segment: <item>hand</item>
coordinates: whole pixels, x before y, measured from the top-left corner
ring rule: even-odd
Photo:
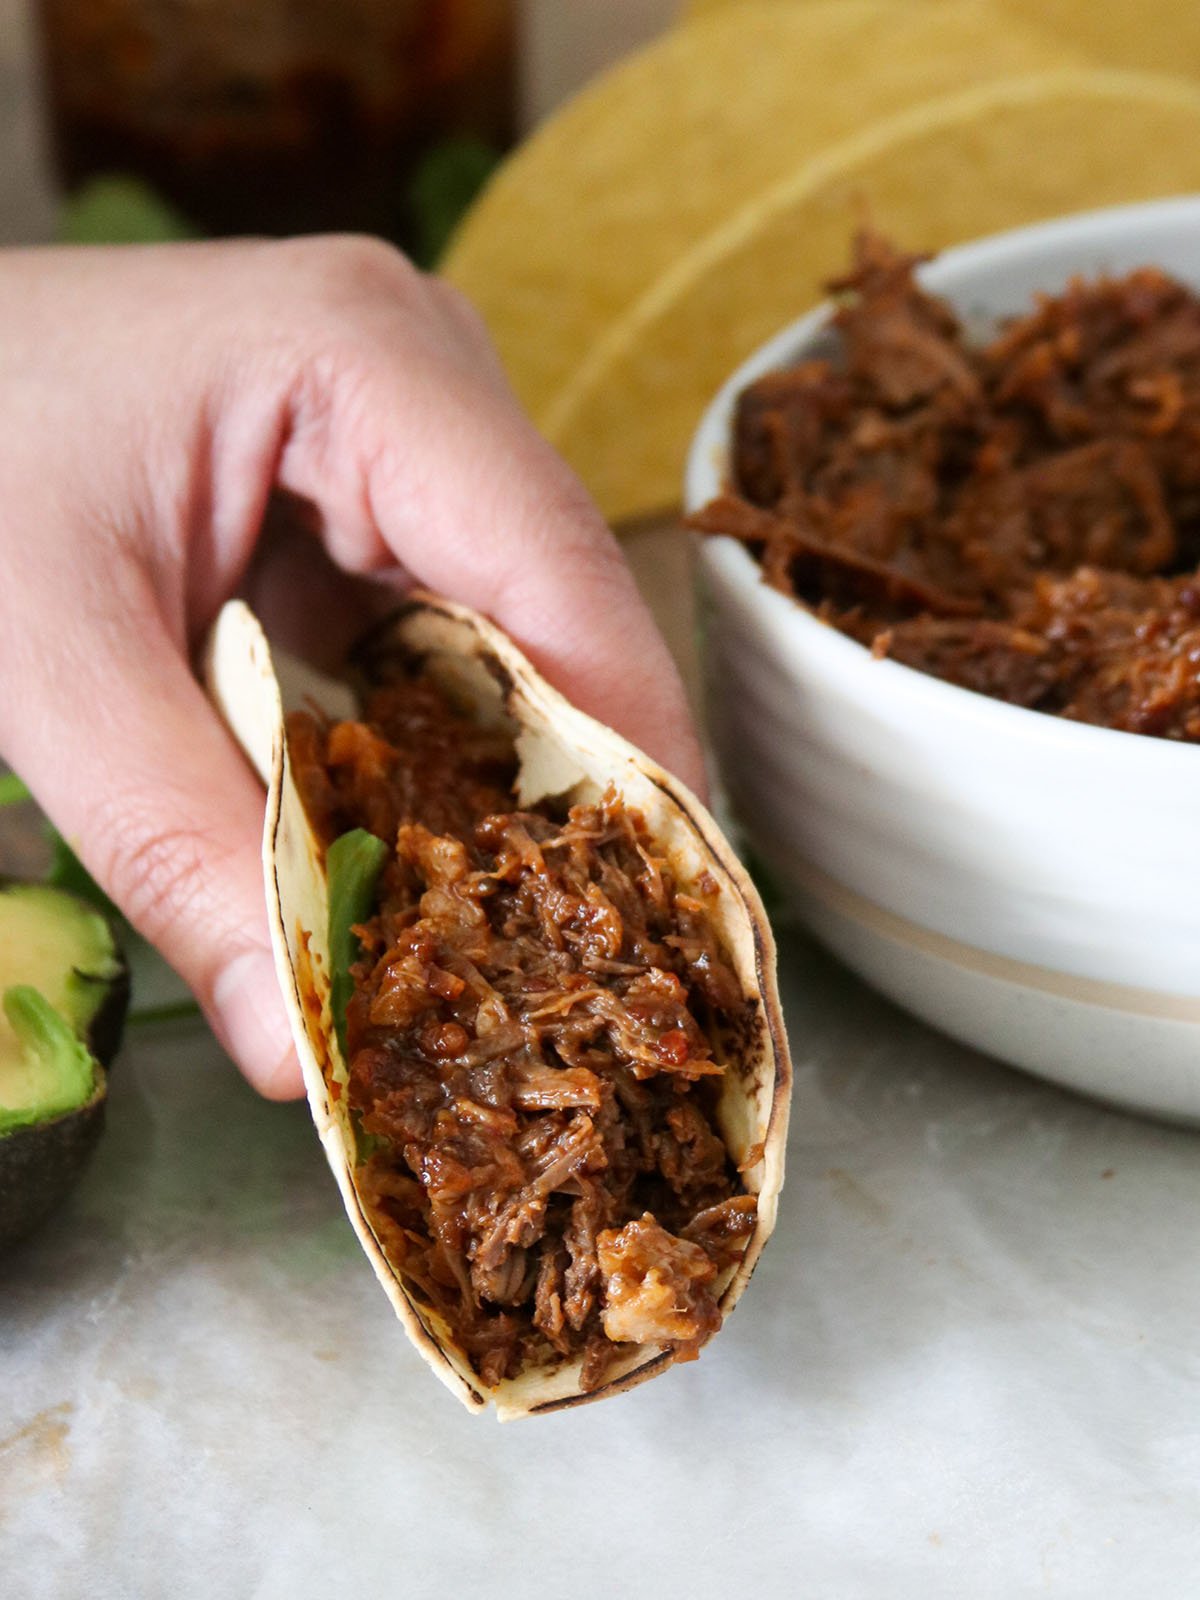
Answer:
[[[101,884],[192,987],[223,1044],[261,1093],[282,1099],[302,1092],[269,949],[259,855],[263,794],[196,682],[188,661],[223,601],[240,590],[295,625],[315,624],[332,652],[362,623],[365,578],[396,586],[406,575],[495,617],[560,689],[698,787],[703,773],[681,686],[612,537],[577,481],[520,413],[475,313],[453,292],[374,240],[330,239],[114,249],[26,250],[0,256],[0,685],[0,749]]]

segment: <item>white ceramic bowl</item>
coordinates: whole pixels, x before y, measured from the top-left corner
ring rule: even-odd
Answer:
[[[703,539],[700,546],[711,725],[722,773],[741,824],[820,938],[876,986],[934,1025],[996,1057],[1112,1102],[1177,1119],[1200,1121],[1200,749],[1074,723],[991,700],[872,655],[763,583],[750,552],[732,539]],[[1200,289],[1200,201],[1198,197],[1114,209],[1056,221],[947,251],[922,272],[922,280],[972,321],[1022,312],[1038,290],[1057,291],[1071,275],[1157,264]],[[751,379],[798,358],[819,336],[829,311],[822,308],[786,329],[742,365],[716,397],[697,431],[687,470],[686,502],[694,510],[719,491],[725,478],[735,397]]]

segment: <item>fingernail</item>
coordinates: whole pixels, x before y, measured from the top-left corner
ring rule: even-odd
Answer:
[[[291,1098],[303,1091],[272,954],[256,947],[234,957],[219,976],[214,989],[213,1000],[223,1044],[254,1087],[272,1098]]]

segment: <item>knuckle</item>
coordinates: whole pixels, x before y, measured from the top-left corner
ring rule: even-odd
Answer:
[[[541,590],[547,568],[570,574],[571,587],[580,595],[586,595],[589,610],[594,614],[621,613],[621,608],[629,604],[632,580],[621,554],[582,486],[567,483],[548,487],[538,498],[535,514],[526,519],[521,561],[510,563],[499,581],[499,598],[503,603],[524,604],[527,594]]]
[[[476,377],[484,380],[493,393],[498,391],[513,399],[510,384],[501,358],[485,319],[471,300],[455,286],[441,279],[430,277],[427,281],[430,296],[440,322],[450,336],[457,350],[460,363]]]
[[[423,277],[400,250],[380,239],[367,235],[345,234],[320,236],[284,242],[280,248],[292,253],[306,289],[321,302],[341,306],[378,297],[394,298],[397,294],[416,293]]]
[[[484,319],[473,302],[457,286],[442,278],[431,277],[428,281],[429,291],[436,304],[465,331],[490,347],[490,336]]]
[[[215,842],[199,828],[187,823],[166,824],[146,806],[125,794],[95,808],[89,822],[89,836],[100,841],[96,854],[98,873],[107,890],[141,933],[153,943],[173,945],[182,926],[205,927],[214,923],[209,887],[221,854]]]
[[[541,491],[535,523],[547,552],[571,560],[587,578],[610,577],[621,572],[623,561],[612,535],[590,495],[580,480],[567,471],[557,471],[549,476]]]
[[[281,248],[295,252],[296,270],[289,275],[293,337],[287,345],[296,374],[297,400],[333,405],[338,410],[385,377],[397,351],[410,348],[430,319],[423,315],[428,282],[397,248],[370,236],[332,235],[281,243]],[[315,406],[300,407],[304,415]]]

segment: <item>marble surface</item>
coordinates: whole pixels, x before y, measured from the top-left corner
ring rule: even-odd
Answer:
[[[1073,1600],[1191,1600],[1200,1563],[1199,1145],[1197,1135],[1120,1115],[1000,1067],[936,1035],[872,993],[793,927],[781,926],[781,977],[797,1081],[780,1224],[745,1300],[702,1360],[596,1408],[504,1426],[463,1412],[408,1346],[346,1223],[305,1109],[256,1100],[201,1026],[132,1030],[114,1071],[109,1128],[82,1186],[42,1234],[0,1262],[0,1595],[5,1600],[210,1600],[213,1595],[295,1600],[371,1592],[546,1596],[785,1600],[1004,1600],[1041,1593]],[[671,532],[646,530],[629,543],[636,572],[689,671],[694,667],[686,556]],[[38,871],[40,848],[32,810],[0,813],[0,871]],[[143,964],[140,997],[159,999],[164,975]]]
[[[43,1233],[0,1264],[0,1590],[8,1600],[230,1595],[296,1600],[362,1592],[602,1596],[828,1596],[843,1600],[1007,1600],[1014,1595],[1169,1597],[1191,1595],[1200,1554],[1196,1224],[1200,1187],[1195,1136],[1111,1113],[969,1055],[875,997],[798,933],[784,931],[781,969],[798,1076],[788,1174],[777,1233],[742,1305],[701,1361],[596,1408],[504,1426],[462,1411],[409,1348],[353,1239],[303,1108],[257,1101],[200,1027],[133,1033],[114,1071],[109,1131],[80,1190]]]

